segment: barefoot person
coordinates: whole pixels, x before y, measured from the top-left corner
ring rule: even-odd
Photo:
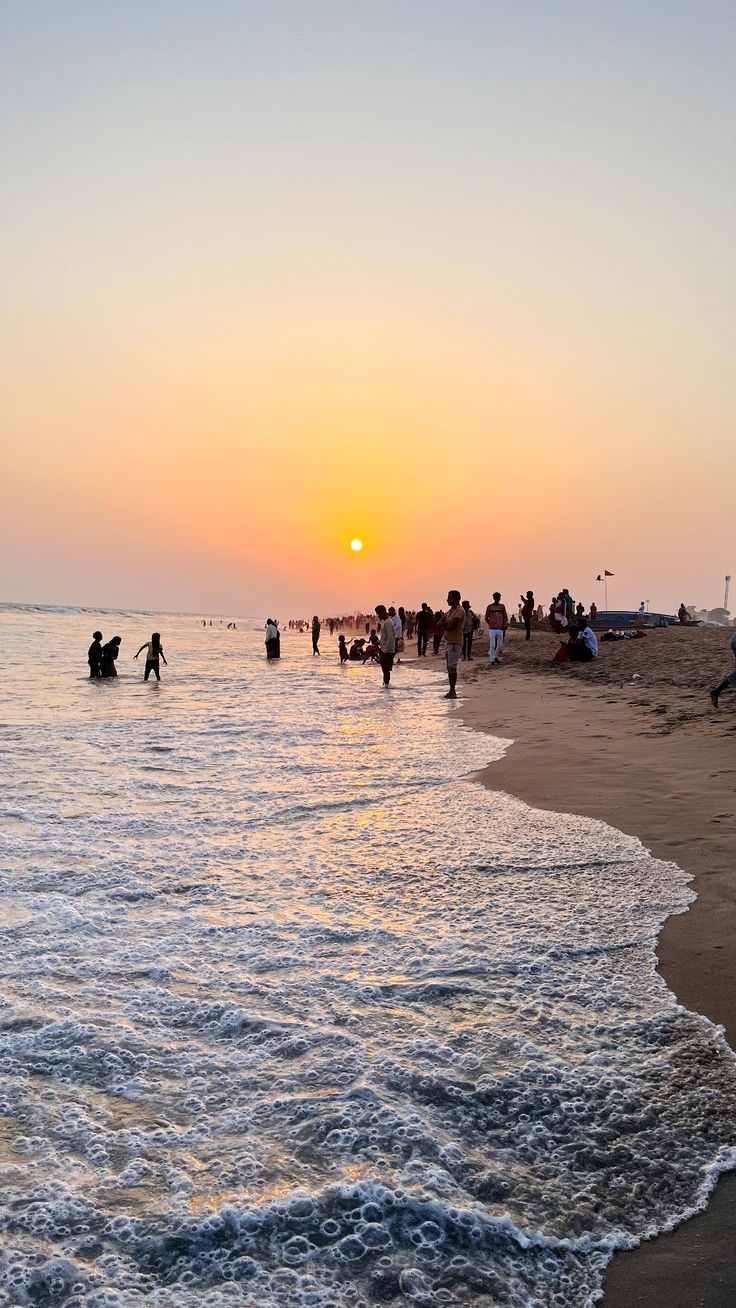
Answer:
[[[313,655],[320,655],[319,645],[319,641],[321,629],[321,625],[318,616],[314,614],[312,621],[311,628],[311,632]]]
[[[449,685],[445,698],[457,698],[456,688],[458,664],[460,660],[463,643],[463,636],[466,614],[461,602],[461,593],[455,589],[448,592],[447,602],[450,607],[444,615],[442,624],[446,650],[446,662]]]
[[[491,664],[499,664],[506,630],[509,624],[507,610],[501,602],[501,596],[500,592],[493,592],[493,602],[486,607],[485,619],[489,632],[489,657]]]
[[[143,649],[147,650],[144,674],[144,681],[148,681],[152,671],[157,681],[161,681],[159,659],[167,666],[167,661],[161,644],[160,633],[154,632],[149,642],[144,643],[133,657],[136,661]]]
[[[396,646],[396,638],[394,624],[385,606],[381,604],[374,609],[380,621],[379,640],[379,659],[383,674],[383,688],[389,688]]]
[[[736,688],[736,634],[734,634],[730,643],[730,647],[734,657],[735,666],[733,670],[726,675],[719,685],[710,691],[710,698],[713,705],[716,710],[719,706],[719,698],[722,693],[728,689],[732,689]]]

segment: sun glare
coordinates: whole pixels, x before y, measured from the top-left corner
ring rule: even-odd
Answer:
[[[355,538],[350,543],[350,547],[352,551],[356,552],[360,552],[363,548],[363,542],[359,539]]]

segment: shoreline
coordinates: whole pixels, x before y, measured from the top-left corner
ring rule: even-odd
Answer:
[[[604,696],[589,678],[570,677],[523,664],[521,641],[512,641],[508,653],[518,655],[519,665],[492,669],[479,657],[473,670],[462,664],[459,715],[465,725],[508,740],[506,754],[473,777],[492,790],[508,792],[533,807],[593,817],[640,839],[656,858],[674,862],[690,874],[697,898],[686,913],[668,917],[657,940],[657,968],[680,1004],[723,1026],[732,1049],[736,1043],[736,887],[733,875],[734,767],[731,713],[712,731],[707,719],[702,732],[692,725],[692,714],[680,715],[682,731],[663,726],[660,707],[642,713],[641,688],[620,687],[617,694]],[[732,1235],[736,1218],[736,1171],[722,1174],[704,1211],[671,1232],[614,1255],[606,1274],[603,1308],[730,1308],[736,1300],[736,1252]]]

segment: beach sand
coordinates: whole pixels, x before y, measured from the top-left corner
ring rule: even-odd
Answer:
[[[693,875],[698,898],[686,914],[669,918],[661,934],[658,949],[660,971],[681,1003],[724,1026],[731,1045],[736,1048],[736,882],[734,828],[736,809],[736,693],[724,694],[719,712],[713,711],[706,692],[733,665],[727,630],[656,629],[637,641],[602,645],[600,658],[592,665],[550,664],[560,639],[548,631],[535,632],[529,644],[517,630],[509,633],[502,666],[490,668],[483,640],[476,641],[476,662],[462,665],[462,718],[468,725],[514,741],[504,758],[478,775],[485,785],[514,794],[534,806],[595,817],[639,838],[657,857],[673,860]],[[736,1173],[721,1179],[707,1212],[669,1234],[615,1257],[609,1270],[604,1307],[731,1308],[736,1301],[736,1249],[732,1231],[736,1206]]]

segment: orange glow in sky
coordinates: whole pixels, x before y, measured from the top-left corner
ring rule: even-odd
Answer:
[[[313,613],[391,602],[436,604],[456,585],[478,606],[498,587],[511,599],[531,585],[544,603],[564,583],[588,604],[603,566],[613,570],[612,603],[675,610],[680,601],[716,604],[733,560],[734,410],[733,163],[726,126],[736,118],[727,8],[466,5],[438,7],[416,2],[337,7],[290,4],[288,23],[267,6],[223,6],[214,19],[199,5],[105,6],[70,0],[74,23],[33,6],[11,6],[0,18],[0,59],[6,168],[2,423],[1,599],[233,613]]]

